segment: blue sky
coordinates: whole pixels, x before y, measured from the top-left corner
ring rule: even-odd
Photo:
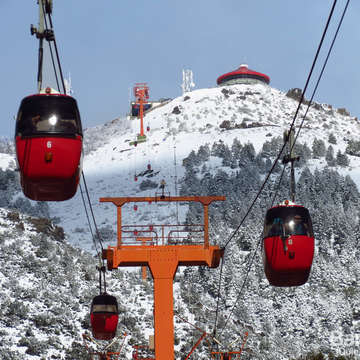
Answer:
[[[181,95],[182,68],[188,68],[193,71],[196,88],[215,87],[217,76],[235,69],[242,63],[248,63],[250,68],[270,75],[272,87],[285,91],[294,87],[303,88],[331,7],[334,0],[267,1],[251,0],[171,0],[138,1],[120,0],[97,1],[93,0],[54,0],[53,22],[64,74],[71,73],[74,96],[78,102],[84,127],[89,127],[109,121],[129,111],[129,89],[137,82],[147,82],[150,88],[150,97],[154,100],[164,97],[175,97]],[[14,136],[14,118],[22,98],[36,92],[37,59],[38,41],[30,33],[30,24],[38,24],[38,12],[36,0],[29,0],[18,2],[11,0],[0,0],[2,27],[0,34],[1,53],[0,57],[2,85],[0,89],[0,136]],[[360,49],[359,1],[351,1],[349,8],[315,100],[348,109],[352,115],[360,117]],[[338,0],[334,18],[324,47],[323,54],[328,47],[346,1]],[[317,75],[325,55],[323,55],[316,70]]]

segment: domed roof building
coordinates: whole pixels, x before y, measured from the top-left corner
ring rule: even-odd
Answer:
[[[238,84],[264,83],[269,84],[270,80],[269,76],[249,69],[247,64],[241,64],[238,69],[220,76],[217,80],[218,86],[224,86]]]

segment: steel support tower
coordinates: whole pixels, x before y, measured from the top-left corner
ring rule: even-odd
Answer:
[[[223,250],[217,245],[209,245],[209,230],[208,207],[214,201],[225,201],[225,196],[188,196],[182,197],[156,196],[154,197],[123,197],[101,198],[99,202],[112,202],[117,208],[117,245],[105,248],[102,255],[107,261],[108,270],[129,266],[148,266],[154,281],[154,307],[155,353],[156,360],[174,360],[173,282],[178,266],[207,266],[211,268],[217,268],[223,255]],[[203,205],[204,223],[200,225],[152,225],[145,227],[138,225],[127,226],[122,224],[122,206],[128,203],[137,203],[140,202],[146,203],[167,202],[198,202]],[[179,236],[185,233],[186,231],[188,236]],[[144,234],[146,234],[146,242],[144,242]]]
[[[137,145],[138,143],[145,142],[146,140],[146,136],[144,132],[144,126],[143,122],[144,114],[144,106],[149,98],[149,88],[147,84],[145,83],[136,83],[134,87],[135,104],[139,105],[139,113],[138,117],[140,118],[140,132],[137,137],[137,140],[129,144],[132,144]]]

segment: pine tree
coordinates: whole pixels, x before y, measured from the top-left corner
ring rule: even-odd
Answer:
[[[305,167],[301,173],[301,174],[297,182],[297,192],[300,196],[301,203],[308,204],[312,202],[315,201],[316,192],[315,187],[315,182],[313,174],[311,172],[308,167]]]
[[[211,155],[214,156],[218,157],[222,157],[223,150],[224,148],[224,144],[222,140],[219,140],[219,142],[214,142],[211,149]]]
[[[270,159],[268,157],[265,161],[265,172],[269,172],[272,166],[272,163]]]
[[[325,156],[326,150],[325,144],[323,140],[319,140],[315,138],[313,142],[312,148],[313,156],[314,158],[318,158],[317,159]]]
[[[201,145],[197,153],[197,157],[199,161],[204,162],[209,160],[210,156],[210,148],[208,144],[204,144],[206,145]]]
[[[273,157],[277,156],[280,150],[283,145],[283,139],[279,136],[275,138],[273,138],[269,141],[264,142],[261,153],[263,157]]]
[[[256,153],[254,147],[252,143],[248,143],[243,146],[243,147],[240,154],[239,165],[241,167],[243,167],[251,163],[255,163],[254,162],[256,156]]]
[[[239,159],[241,154],[242,146],[240,142],[237,138],[235,138],[231,147],[232,156],[236,159]]]
[[[337,141],[335,135],[332,133],[330,133],[328,138],[328,142],[335,145],[336,143],[337,145]]]
[[[197,155],[193,149],[188,156],[183,161],[183,166],[187,167],[191,167],[200,165],[201,163],[198,158]]]
[[[360,157],[360,141],[350,140],[346,148],[345,153],[351,155]]]
[[[327,150],[325,157],[326,160],[328,165],[329,166],[331,167],[336,166],[336,161],[334,157],[334,150],[332,146],[330,145]]]
[[[306,143],[303,144],[299,143],[295,143],[294,150],[295,155],[300,157],[299,161],[298,161],[294,163],[296,167],[303,167],[311,157],[311,151],[309,147],[308,147]]]
[[[180,195],[199,195],[200,187],[200,181],[197,176],[198,171],[191,166],[187,166],[185,172],[184,178],[180,191]]]
[[[336,164],[342,167],[344,167],[348,166],[350,162],[348,157],[345,152],[343,155],[340,150],[339,150],[336,157]]]
[[[267,171],[266,161],[264,161],[264,159],[259,153],[255,158],[255,163],[256,165],[259,169],[260,173],[266,173]]]
[[[228,146],[226,144],[223,146],[223,150],[221,156],[223,160],[222,163],[223,167],[224,166],[230,167],[232,162],[232,154]]]

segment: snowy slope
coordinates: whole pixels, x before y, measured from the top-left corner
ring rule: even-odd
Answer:
[[[1,209],[0,214],[0,245],[1,253],[0,262],[1,266],[0,285],[1,289],[0,308],[1,313],[0,328],[1,336],[0,359],[20,359],[61,358],[82,329],[81,323],[87,314],[87,310],[84,306],[84,297],[88,299],[93,285],[88,281],[79,280],[86,272],[90,272],[92,260],[90,256],[78,250],[73,249],[63,242],[63,234],[60,229],[52,225],[48,220],[33,218]]]
[[[138,181],[134,182],[134,176],[142,173],[150,163],[156,175],[148,179],[157,183],[165,179],[168,191],[175,195],[175,190],[179,188],[184,171],[181,161],[193,150],[197,150],[201,145],[210,144],[220,140],[231,146],[234,138],[238,138],[242,144],[249,142],[253,144],[257,153],[261,148],[263,143],[272,137],[281,136],[291,122],[298,103],[281,92],[266,85],[256,84],[196,90],[174,100],[162,107],[151,111],[145,118],[145,126],[149,125],[148,141],[135,147],[128,144],[135,139],[139,129],[139,121],[121,118],[90,130],[92,144],[99,144],[98,148],[84,158],[84,171],[99,228],[116,230],[116,208],[112,204],[99,204],[99,197],[128,196],[153,196],[155,190],[140,191],[139,184],[148,177],[138,176]],[[357,139],[360,134],[360,126],[356,118],[341,114],[330,106],[317,104],[316,108],[312,107],[306,118],[298,142],[306,143],[310,148],[314,139],[323,139],[326,143],[331,132],[337,135],[337,144],[333,145],[335,154],[340,149],[343,153],[349,139]],[[69,201],[50,205],[51,215],[60,218],[60,224],[70,235],[69,242],[84,249],[91,249],[91,237],[83,208],[80,190],[75,197]],[[151,205],[140,206],[136,214],[130,207],[124,214],[124,223],[155,223],[170,215],[175,223],[176,218],[176,208],[169,206],[160,206],[148,213]],[[351,157],[350,167],[343,171],[348,172],[360,184],[359,158]],[[324,167],[324,160],[313,161],[313,167]],[[219,127],[224,121],[229,123],[230,130]],[[304,105],[298,119],[297,126],[305,109]],[[185,208],[180,213],[180,221],[184,218]],[[216,170],[219,164],[215,162],[213,166]],[[179,181],[175,187],[175,177]]]
[[[63,231],[46,219],[42,219],[26,216],[14,211],[0,209],[0,315],[0,360],[25,360],[63,359],[70,360],[84,360],[90,358],[82,342],[82,334],[90,332],[90,318],[89,314],[91,301],[94,296],[99,294],[97,273],[96,269],[97,261],[86,252],[72,248],[64,239]],[[121,338],[112,346],[111,351],[118,351],[123,340],[122,334],[128,334],[124,341],[123,356],[127,359],[131,359],[133,339],[138,344],[146,343],[149,334],[153,334],[153,307],[152,284],[142,282],[139,272],[117,271],[107,275],[107,290],[118,298],[119,306],[119,317],[118,334]],[[98,346],[89,346],[94,350],[99,351],[109,343],[100,341]],[[187,327],[181,324],[175,327],[180,337]],[[182,305],[182,316],[188,316],[186,306]]]
[[[185,167],[182,162],[192,150],[197,151],[201,145],[222,141],[230,147],[236,137],[243,144],[252,143],[257,153],[262,149],[263,143],[283,134],[291,121],[298,103],[281,92],[266,85],[256,84],[196,90],[148,113],[145,118],[145,126],[149,125],[148,141],[135,147],[128,144],[135,139],[139,126],[138,119],[119,118],[85,132],[87,153],[84,159],[84,171],[98,226],[108,244],[115,244],[116,208],[111,204],[98,203],[100,197],[153,195],[158,189],[140,191],[140,184],[146,179],[158,184],[165,178],[168,190],[174,195],[184,182]],[[353,348],[360,338],[358,282],[360,278],[357,238],[355,233],[339,257],[335,238],[330,238],[331,247],[321,243],[317,243],[316,258],[309,284],[297,289],[274,289],[269,286],[262,271],[260,253],[255,260],[257,265],[251,272],[245,294],[238,302],[235,313],[222,337],[224,343],[234,341],[243,335],[245,328],[250,333],[246,353],[248,358],[276,360],[298,357],[312,350],[332,350],[342,354],[345,349]],[[80,348],[81,334],[88,325],[87,313],[90,300],[96,290],[96,280],[93,274],[95,263],[87,254],[81,255],[66,244],[46,246],[44,255],[42,240],[36,240],[26,224],[23,230],[4,220],[4,228],[11,227],[11,239],[3,252],[14,246],[16,238],[22,240],[23,248],[14,248],[19,255],[12,267],[18,269],[20,291],[31,283],[30,289],[38,289],[45,283],[57,296],[69,299],[63,306],[67,312],[67,318],[75,318],[68,333],[66,325],[57,335],[58,344],[51,343],[47,332],[51,332],[51,324],[30,335],[36,345],[40,342],[41,352],[64,358],[66,344],[72,345],[70,358],[82,360]],[[125,352],[130,359],[132,343],[145,342],[148,335],[152,333],[152,284],[141,284],[138,270],[130,272],[112,271],[109,291],[116,295],[121,305],[121,323],[118,331],[130,332],[131,341],[127,339]],[[175,308],[185,318],[205,330],[212,331],[218,270],[194,270],[178,272],[174,288]],[[330,133],[336,135],[336,144],[332,144],[335,155],[339,150],[343,153],[350,140],[358,140],[360,133],[358,120],[328,105],[315,104],[307,116],[298,141],[311,147],[314,139],[323,140],[327,147]],[[79,190],[73,199],[59,203],[49,203],[50,214],[65,230],[66,240],[77,247],[94,252]],[[221,302],[220,324],[224,324],[226,316],[241,287],[251,252],[238,242],[231,245],[225,264],[223,281],[226,290]],[[31,305],[24,300],[24,306],[31,306],[30,319],[15,326],[1,324],[6,348],[15,337],[14,352],[23,353],[34,348],[21,339],[30,321],[52,309],[51,301],[57,303],[49,292],[40,294],[38,301]],[[143,204],[135,211],[129,206],[124,213],[124,223],[160,224],[177,222],[176,206]],[[69,271],[68,261],[73,264],[73,274],[70,280],[63,275],[53,283],[44,275],[23,269],[20,255],[25,251],[33,256],[35,270],[58,253],[67,261],[56,255],[57,272],[65,275]],[[176,359],[188,351],[201,334],[188,324],[175,318]],[[0,283],[6,296],[2,307],[6,312],[17,288],[8,273],[0,272]],[[349,175],[360,185],[360,157],[349,156],[350,166],[334,168],[343,175]],[[221,159],[212,155],[205,165],[212,175],[220,168],[229,173],[236,172],[222,165]],[[327,166],[324,157],[310,159],[307,164],[312,172]],[[212,239],[223,243],[231,229],[218,228]],[[208,359],[207,348],[204,344],[196,354],[198,359]],[[241,233],[247,242],[254,233],[254,228],[244,228]],[[180,205],[179,220],[184,221],[188,209],[186,205]],[[11,162],[11,158],[4,156],[0,163],[5,169]],[[150,162],[153,173],[142,175]],[[76,301],[71,306],[70,293],[75,291]],[[92,280],[86,284],[81,281],[84,276]],[[47,306],[43,305],[42,298],[51,300]],[[35,353],[30,359],[41,359]],[[8,217],[7,212],[0,215],[4,219]],[[35,308],[43,309],[43,313],[37,313]],[[87,271],[83,263],[81,257],[85,258]],[[139,181],[133,181],[136,173]]]
[[[0,153],[0,168],[3,170],[9,169],[14,170],[16,167],[15,160],[13,156],[9,154],[6,154]]]

